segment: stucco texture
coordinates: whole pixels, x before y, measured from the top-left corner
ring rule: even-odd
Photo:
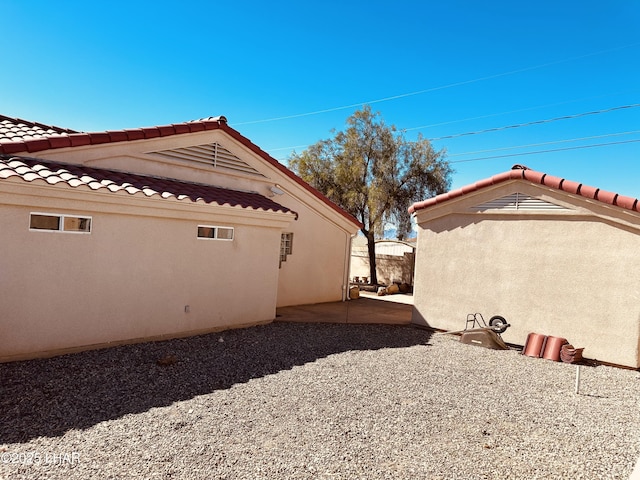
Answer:
[[[124,141],[38,151],[39,159],[111,170],[111,174],[129,172],[224,189],[259,200],[254,205],[161,195],[149,196],[134,189],[93,189],[81,180],[49,182],[35,172],[28,178],[9,168],[0,185],[0,241],[4,254],[0,256],[0,361],[9,361],[132,342],[183,336],[274,321],[277,306],[336,301],[346,299],[351,236],[359,229],[356,221],[230,128],[134,141]],[[70,233],[29,230],[29,217],[32,212],[91,217],[91,233]],[[220,167],[179,154],[177,149],[210,145],[216,141],[243,166],[240,170]],[[198,225],[230,227],[234,229],[233,241],[197,238]],[[283,264],[279,263],[281,234],[293,233],[293,252]],[[178,152],[175,157],[160,154],[168,150]],[[274,203],[284,208],[266,208]]]
[[[574,347],[585,347],[585,357],[627,366],[639,367],[638,345],[640,330],[640,230],[600,216],[581,214],[525,214],[456,213],[455,209],[447,214],[420,222],[416,270],[416,288],[413,322],[445,330],[459,330],[464,328],[467,314],[480,312],[487,322],[492,315],[504,316],[512,326],[502,335],[506,342],[523,345],[529,332],[566,338]]]
[[[12,254],[0,256],[0,295],[3,307],[2,330],[0,334],[0,358],[4,359],[85,346],[102,345],[146,338],[169,337],[274,320],[277,291],[277,255],[280,239],[280,229],[267,226],[234,224],[234,241],[197,239],[197,224],[228,225],[228,219],[216,219],[215,213],[200,220],[150,217],[138,214],[125,215],[93,211],[89,208],[77,209],[72,212],[92,216],[92,232],[87,234],[28,230],[30,207],[6,207],[1,210],[4,227],[0,236],[4,251]],[[248,286],[257,281],[261,286],[248,292]],[[55,213],[73,213],[56,208]]]

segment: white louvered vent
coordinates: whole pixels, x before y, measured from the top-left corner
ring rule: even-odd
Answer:
[[[209,165],[216,168],[240,172],[253,175],[264,176],[260,172],[216,142],[209,144],[152,152],[150,152],[166,158],[175,159]]]
[[[471,209],[477,211],[492,210],[566,210],[565,207],[558,205],[520,193],[516,193],[495,199],[473,207]]]

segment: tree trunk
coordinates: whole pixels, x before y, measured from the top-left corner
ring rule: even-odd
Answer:
[[[366,236],[368,244],[368,251],[370,271],[370,283],[373,285],[377,285],[377,270],[376,263],[375,244],[374,231],[369,231]]]

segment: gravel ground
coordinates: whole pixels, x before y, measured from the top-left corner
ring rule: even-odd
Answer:
[[[599,479],[610,478],[627,479],[640,453],[640,372],[602,366],[582,366],[580,393],[575,395],[576,366],[521,356],[518,351],[495,351],[459,343],[456,338],[405,326],[370,326],[274,323],[270,325],[170,341],[127,346],[42,360],[0,364],[0,479],[152,478],[237,479],[357,479],[529,479],[542,478]]]

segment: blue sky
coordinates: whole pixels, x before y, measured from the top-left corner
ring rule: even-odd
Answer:
[[[445,149],[454,170],[453,188],[508,170],[515,163],[626,195],[640,197],[640,4],[637,0],[525,2],[427,1],[220,2],[214,1],[169,2],[157,1],[66,2],[3,0],[3,73],[0,77],[0,114],[85,131],[99,131],[176,123],[225,114],[231,126],[285,164],[289,155],[343,128],[345,119],[366,102],[411,139],[420,132],[438,149]]]

